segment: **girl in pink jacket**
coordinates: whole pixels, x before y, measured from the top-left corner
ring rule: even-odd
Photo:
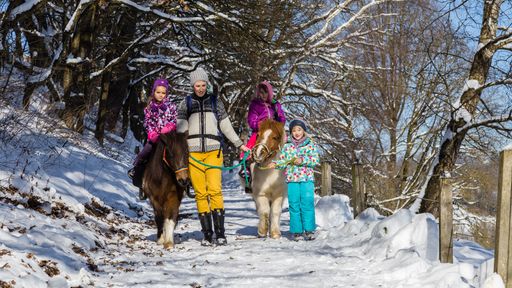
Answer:
[[[168,99],[169,84],[166,79],[156,79],[153,85],[150,99],[148,104],[144,111],[145,116],[144,123],[148,139],[143,149],[138,154],[133,164],[135,166],[129,170],[128,174],[132,179],[135,186],[141,188],[142,184],[142,179],[145,163],[147,161],[155,143],[157,143],[160,134],[168,133],[176,129],[177,115],[176,105]]]
[[[246,145],[249,149],[253,148],[256,142],[260,123],[264,120],[271,119],[284,123],[286,122],[286,118],[284,112],[280,103],[273,98],[273,88],[268,81],[264,81],[256,86],[256,97],[250,102],[247,121],[252,131],[251,135]],[[245,170],[242,168],[239,174],[244,179],[246,174],[249,179],[250,177],[250,170]],[[250,194],[250,189],[246,188],[246,192]],[[241,158],[244,156],[241,153]]]

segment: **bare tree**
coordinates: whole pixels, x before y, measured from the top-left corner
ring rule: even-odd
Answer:
[[[499,65],[493,67],[493,58],[498,51],[510,52],[509,46],[512,42],[512,32],[511,27],[500,27],[499,23],[503,0],[483,1],[483,11],[478,48],[473,58],[467,79],[458,101],[453,105],[450,119],[444,134],[439,153],[438,161],[433,170],[423,195],[419,195],[421,202],[420,212],[429,212],[436,216],[439,216],[439,177],[449,173],[454,169],[462,145],[471,129],[482,126],[487,126],[510,135],[510,130],[501,124],[512,120],[512,108],[509,101],[504,101],[506,109],[499,111],[491,111],[486,102],[493,99],[493,95],[500,97],[500,93],[485,96],[484,92],[495,86],[512,84],[510,70],[500,73],[501,69]],[[502,78],[489,80],[490,72],[494,72]],[[485,110],[489,113],[481,113]]]

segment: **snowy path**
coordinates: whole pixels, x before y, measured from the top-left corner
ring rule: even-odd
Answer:
[[[386,262],[363,255],[364,245],[368,240],[364,238],[332,239],[332,232],[322,231],[315,241],[291,241],[287,232],[279,240],[255,238],[257,219],[252,198],[237,191],[224,192],[227,212],[226,227],[229,246],[202,247],[199,242],[202,236],[195,212],[195,203],[187,198],[182,206],[182,214],[190,216],[181,220],[177,228],[178,243],[172,251],[166,251],[154,242],[156,230],[151,226],[129,223],[117,227],[129,232],[130,236],[112,240],[104,250],[109,252],[94,259],[99,269],[96,285],[114,287],[243,287],[248,284],[252,287],[416,287],[424,287],[424,282],[429,278],[429,265],[414,252]],[[436,274],[433,280],[437,281],[451,273],[456,284],[460,279],[459,266],[446,265],[444,272]],[[286,208],[282,218],[282,231],[287,231],[288,214]]]
[[[132,285],[136,286],[189,287],[194,285],[204,287],[240,287],[245,284],[254,287],[336,287],[396,287],[395,283],[385,284],[384,280],[359,272],[372,265],[370,261],[353,257],[341,257],[340,253],[323,245],[322,240],[294,242],[288,239],[289,233],[285,232],[280,240],[255,238],[257,218],[253,202],[249,195],[243,195],[236,191],[226,192],[226,227],[229,246],[202,247],[199,242],[201,235],[199,223],[196,217],[181,220],[177,228],[179,242],[173,251],[165,251],[153,241],[156,237],[154,227],[127,228],[132,235],[146,240],[136,242],[131,248],[127,249],[123,243],[109,245],[113,252],[98,261],[109,259],[106,265],[98,267],[113,277],[104,285],[111,284],[121,286]],[[182,213],[195,213],[195,203],[187,198],[182,207]],[[287,232],[288,213],[284,212],[282,220],[282,230]],[[120,263],[111,267],[110,263]]]

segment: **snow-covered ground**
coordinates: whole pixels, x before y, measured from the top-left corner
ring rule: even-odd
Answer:
[[[34,112],[21,112],[1,103],[0,110],[0,287],[245,287],[433,287],[481,287],[486,277],[491,274],[493,253],[472,242],[458,241],[454,243],[455,264],[442,264],[437,260],[438,246],[438,229],[435,219],[426,214],[414,214],[405,209],[386,219],[370,208],[353,220],[348,197],[341,195],[317,198],[316,213],[319,226],[316,240],[295,242],[289,239],[288,228],[289,213],[285,204],[282,220],[283,237],[277,240],[256,238],[257,215],[251,198],[236,187],[236,173],[226,174],[227,187],[225,191],[227,246],[200,247],[201,232],[193,200],[186,198],[182,204],[181,219],[176,229],[178,244],[169,252],[156,243],[156,229],[152,222],[152,210],[148,203],[137,199],[137,189],[131,185],[126,173],[133,156],[133,147],[138,144],[130,134],[124,143],[106,142],[105,147],[98,147],[90,130],[80,136],[67,130],[62,123]],[[500,277],[494,274],[485,287],[503,287]]]

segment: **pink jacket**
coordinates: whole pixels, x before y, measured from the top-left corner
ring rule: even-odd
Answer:
[[[177,119],[177,112],[176,105],[166,98],[160,103],[156,103],[155,101],[151,101],[151,102],[144,110],[145,117],[144,124],[148,137],[151,142],[155,143],[158,139],[159,134],[164,133],[175,130]]]
[[[253,131],[253,132],[258,131],[259,125],[260,122],[266,119],[274,119],[277,121],[284,123],[286,120],[284,112],[282,108],[281,104],[273,99],[273,92],[271,84],[267,81],[263,81],[257,86],[263,85],[267,87],[268,94],[268,98],[264,101],[259,98],[258,91],[258,87],[256,90],[257,96],[251,102],[249,108],[248,117],[247,119],[249,126]]]

